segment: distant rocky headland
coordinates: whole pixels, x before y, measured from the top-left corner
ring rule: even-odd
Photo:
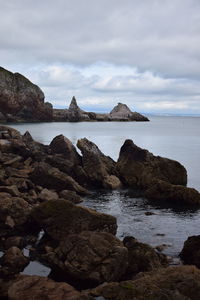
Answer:
[[[118,103],[118,105],[113,108],[110,113],[103,114],[92,112],[87,112],[81,109],[77,104],[75,97],[74,96],[68,109],[54,109],[51,103],[44,101],[45,96],[41,89],[24,76],[18,73],[13,73],[1,67],[0,68],[0,122],[35,122],[39,121],[46,122],[54,121],[69,122],[92,121],[149,121],[148,118],[136,112],[131,111],[126,104]]]

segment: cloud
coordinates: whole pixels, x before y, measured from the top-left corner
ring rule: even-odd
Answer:
[[[74,94],[78,97],[83,105],[94,107],[109,107],[119,99],[143,110],[149,109],[172,110],[192,110],[190,103],[200,111],[199,101],[200,97],[199,83],[200,77],[200,2],[196,0],[146,0],[142,1],[136,0],[102,0],[97,3],[93,0],[56,0],[34,0],[12,0],[6,1],[0,0],[1,9],[0,14],[0,49],[1,65],[15,72],[21,72],[42,87],[48,100],[52,101],[55,106],[65,105]],[[151,105],[158,102],[163,103],[188,103],[183,105]]]

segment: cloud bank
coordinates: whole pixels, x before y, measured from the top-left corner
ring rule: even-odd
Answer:
[[[37,0],[0,1],[1,8],[0,13],[0,48],[1,66],[16,72],[21,72],[42,88],[48,101],[52,102],[55,107],[65,107],[69,104],[71,97],[75,95],[82,107],[93,110],[108,110],[118,101],[127,103],[132,109],[147,112],[167,112],[200,113],[200,2],[196,0],[146,0],[142,1],[136,0],[102,0],[98,2],[91,0],[45,0],[41,1]]]

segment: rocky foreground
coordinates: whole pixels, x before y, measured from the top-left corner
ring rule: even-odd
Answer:
[[[24,299],[72,299],[76,300],[81,299],[117,300],[134,299],[172,299],[176,300],[189,299],[200,300],[200,257],[199,253],[200,245],[200,237],[190,237],[186,242],[180,255],[184,264],[194,264],[190,266],[169,267],[169,261],[167,257],[150,246],[141,242],[130,236],[125,237],[122,242],[115,236],[117,229],[117,219],[111,215],[100,213],[77,204],[82,202],[85,195],[89,194],[94,188],[111,189],[120,189],[124,187],[140,190],[140,194],[147,199],[200,207],[200,193],[194,189],[186,187],[187,179],[187,173],[184,167],[176,161],[154,155],[146,150],[139,148],[130,140],[126,140],[120,151],[119,158],[117,162],[104,155],[96,145],[85,138],[78,141],[77,146],[83,155],[78,153],[75,147],[67,138],[62,135],[55,137],[49,145],[43,145],[33,140],[28,131],[22,136],[17,130],[4,126],[0,126],[0,247],[3,254],[0,260],[0,299],[9,299],[13,300]],[[39,261],[51,269],[49,278],[19,274],[24,270],[31,260]],[[29,257],[24,255],[23,249],[28,247],[30,251]]]
[[[45,97],[44,94],[40,88],[25,77],[18,73],[13,73],[1,67],[0,68],[0,122],[48,122],[52,121],[69,122],[92,121],[148,121],[148,118],[136,112],[132,112],[125,104],[120,103],[108,114],[100,114],[92,112],[88,112],[84,111],[78,107],[76,100],[73,96],[69,109],[53,109],[52,103],[44,102]]]

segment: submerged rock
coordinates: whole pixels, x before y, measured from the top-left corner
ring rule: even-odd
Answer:
[[[110,215],[105,214],[94,211],[94,210],[79,206],[77,206],[66,200],[59,200],[55,201],[53,200],[51,201],[45,202],[39,205],[32,210],[32,215],[35,220],[45,231],[50,236],[55,240],[61,240],[66,238],[69,234],[78,233],[89,230],[90,231],[102,231],[109,232],[115,234],[117,229],[116,218]]]

